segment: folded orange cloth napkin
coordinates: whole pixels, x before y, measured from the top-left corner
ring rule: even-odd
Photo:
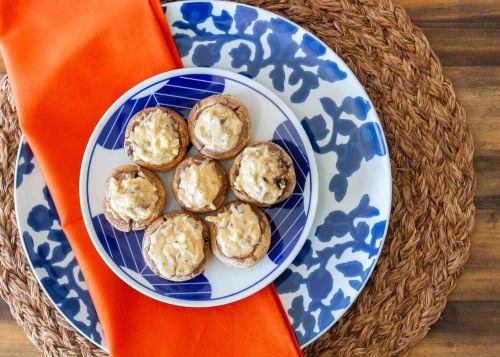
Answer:
[[[182,308],[158,302],[143,295],[122,282],[106,265],[95,249],[88,236],[81,216],[78,192],[79,171],[85,147],[94,127],[105,110],[126,90],[150,76],[179,67],[181,63],[158,1],[119,0],[109,1],[93,0],[70,2],[60,0],[42,1],[0,0],[0,47],[14,92],[21,127],[41,167],[61,219],[62,226],[71,244],[84,275],[112,354],[118,356],[184,356],[207,355],[234,356],[300,356],[301,352],[274,288],[270,286],[239,302],[212,308]]]

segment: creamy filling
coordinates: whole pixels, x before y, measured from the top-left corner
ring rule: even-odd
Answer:
[[[271,204],[275,202],[282,194],[286,186],[285,180],[280,179],[285,173],[278,154],[272,151],[267,146],[263,145],[262,146],[248,147],[243,151],[238,174],[234,184],[237,189],[245,193],[250,197],[262,203]]]
[[[206,160],[199,164],[193,164],[183,169],[180,174],[180,180],[177,192],[179,198],[188,208],[200,208],[209,207],[211,210],[216,208],[213,202],[217,196],[221,187],[221,179],[217,173],[216,167],[214,161]]]
[[[233,149],[237,144],[242,130],[243,124],[241,120],[233,110],[221,104],[217,103],[205,109],[200,113],[196,122],[194,131],[197,138],[207,149],[218,152],[224,152]]]
[[[139,221],[147,219],[152,215],[156,204],[159,199],[156,186],[139,170],[138,176],[126,178],[119,180],[112,178],[108,181],[107,191],[109,200],[109,207],[110,211],[115,218],[127,221]]]
[[[206,217],[207,221],[215,224],[216,228],[216,241],[221,251],[225,256],[241,258],[249,256],[254,251],[255,247],[259,242],[261,238],[261,231],[258,217],[249,204],[234,205],[215,216]]]
[[[134,160],[141,160],[148,163],[159,165],[166,164],[170,162],[178,155],[180,147],[180,141],[177,122],[170,115],[159,109],[155,111],[144,115],[137,126],[134,127],[128,139],[132,145],[133,149],[133,156]]]
[[[161,274],[165,276],[181,276],[190,274],[199,266],[204,257],[203,227],[201,222],[185,214],[181,214],[170,218],[162,223],[150,236],[150,245],[147,253]]]

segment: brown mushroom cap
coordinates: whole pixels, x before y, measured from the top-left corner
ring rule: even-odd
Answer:
[[[130,159],[138,165],[153,170],[162,171],[166,171],[176,166],[183,158],[188,148],[190,143],[187,123],[179,113],[171,109],[163,107],[151,107],[140,111],[133,116],[127,125],[125,133],[124,149]],[[178,125],[178,129],[180,145],[178,155],[168,163],[158,165],[138,159],[134,159],[134,149],[132,144],[129,140],[129,138],[135,128],[147,114],[155,112],[157,110],[161,110],[175,120]]]
[[[173,281],[184,281],[192,279],[201,274],[206,267],[211,253],[209,239],[209,233],[206,225],[199,217],[191,213],[180,210],[173,210],[159,217],[146,229],[143,240],[142,247],[142,253],[145,261],[149,268],[159,277]],[[201,223],[203,227],[202,233],[204,241],[204,257],[203,259],[195,270],[189,274],[185,275],[181,275],[165,276],[159,271],[154,262],[150,257],[148,253],[151,242],[151,234],[155,232],[160,226],[164,222],[170,218],[181,214],[185,214]]]
[[[251,204],[235,200],[228,203],[216,213],[219,214],[229,209],[234,205],[248,204],[252,210],[258,217],[261,231],[261,239],[254,248],[253,252],[249,255],[245,257],[228,257],[222,252],[217,242],[217,227],[215,223],[208,222],[210,237],[210,242],[213,253],[223,263],[228,266],[236,268],[248,268],[254,265],[266,255],[271,243],[271,228],[267,217],[261,209]]]
[[[229,170],[229,177],[231,190],[240,200],[251,203],[260,207],[268,207],[272,205],[283,201],[289,197],[294,191],[296,184],[296,175],[292,159],[285,150],[278,145],[274,143],[266,141],[257,141],[247,146],[250,147],[267,146],[270,151],[277,153],[282,161],[285,168],[283,171],[283,176],[279,178],[285,181],[285,187],[282,193],[276,201],[269,204],[255,200],[255,199],[249,196],[244,192],[237,189],[234,184],[239,172],[240,165],[244,154],[244,151],[237,156],[233,162]]]
[[[227,180],[227,176],[224,167],[217,161],[211,158],[200,155],[196,155],[187,158],[180,163],[175,170],[172,179],[172,188],[173,194],[176,200],[183,210],[195,213],[199,213],[210,212],[219,209],[224,203],[228,185]],[[188,207],[179,197],[178,193],[180,182],[180,177],[183,170],[192,165],[198,165],[205,161],[210,161],[214,163],[217,175],[219,176],[221,182],[221,186],[218,193],[213,202],[215,209],[212,209],[208,206],[198,208]]]
[[[233,96],[224,94],[219,94],[210,96],[196,103],[189,114],[188,121],[189,136],[194,146],[204,155],[212,158],[221,160],[230,158],[235,156],[246,146],[250,139],[251,133],[251,122],[250,115],[246,106]],[[222,152],[214,151],[207,148],[204,145],[195,135],[195,128],[199,115],[207,108],[216,104],[221,104],[234,111],[242,123],[242,128],[238,142],[235,147],[230,150]]]
[[[114,169],[106,181],[105,186],[104,214],[106,218],[113,227],[124,232],[128,232],[131,230],[139,230],[143,229],[152,222],[159,216],[160,216],[167,202],[167,197],[165,189],[159,177],[154,173],[144,168],[133,165],[123,165]],[[138,174],[141,170],[149,180],[156,187],[158,195],[158,199],[150,217],[144,220],[138,221],[127,221],[115,217],[112,213],[109,206],[109,200],[107,189],[110,178],[114,178],[120,180],[131,176],[135,178]]]

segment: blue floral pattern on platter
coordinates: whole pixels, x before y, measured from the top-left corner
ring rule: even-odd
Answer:
[[[274,89],[283,93],[285,86],[285,68],[291,69],[288,79],[288,85],[299,85],[290,97],[291,103],[303,103],[307,98],[311,90],[318,88],[320,79],[330,82],[338,81],[347,78],[347,73],[339,69],[337,63],[327,59],[319,59],[326,51],[326,47],[306,32],[298,43],[293,37],[299,30],[297,26],[279,17],[272,18],[268,21],[258,19],[259,15],[255,9],[244,6],[237,6],[233,17],[226,10],[222,10],[218,16],[213,13],[214,8],[211,3],[192,2],[181,6],[182,20],[171,23],[174,28],[190,32],[176,33],[174,38],[181,57],[186,57],[193,48],[192,61],[195,66],[202,67],[212,67],[220,61],[223,48],[234,41],[239,43],[237,47],[232,48],[229,52],[232,70],[238,70],[246,66],[246,70],[239,70],[243,74],[254,79],[265,67],[273,67],[269,74]],[[210,18],[218,32],[210,32],[203,26]],[[266,57],[262,38],[268,33],[266,40],[271,52]],[[234,22],[235,31],[231,31]]]
[[[65,318],[80,332],[96,344],[105,348],[103,333],[93,304],[78,264],[67,239],[61,228],[59,217],[38,165],[29,146],[23,139],[18,152],[16,175],[16,212],[23,245],[29,262],[44,291]]]
[[[301,346],[305,346],[317,338],[342,316],[356,298],[373,270],[385,237],[390,210],[391,182],[388,153],[380,124],[372,105],[358,81],[341,59],[316,38],[292,23],[268,12],[243,5],[221,2],[186,2],[165,5],[167,19],[185,66],[207,66],[239,72],[272,89],[300,118],[315,151],[320,175],[320,200],[312,233],[292,265],[274,282]],[[39,248],[47,241],[50,249],[67,243],[62,234],[55,240],[48,240],[49,230],[35,231],[26,220],[30,211],[41,204],[51,212],[48,193],[45,198],[43,179],[28,147],[24,144],[20,150],[16,180],[16,202],[30,198],[23,209],[16,205],[20,227],[29,258],[42,285],[50,297],[70,322],[85,321],[85,326],[77,326],[86,337],[99,344],[102,336],[94,309],[83,281],[60,278],[52,268],[56,263],[51,261],[51,253],[46,254],[48,248]],[[76,263],[70,249],[67,256],[57,273],[70,274]],[[81,309],[64,305],[75,296],[75,291]],[[41,180],[33,186],[31,180]],[[51,229],[57,229],[56,220]]]

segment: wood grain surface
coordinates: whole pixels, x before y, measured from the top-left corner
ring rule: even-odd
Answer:
[[[500,0],[393,0],[407,9],[415,24],[421,27],[443,64],[446,75],[452,80],[458,97],[466,109],[468,125],[473,135],[475,147],[474,163],[477,180],[475,203],[477,208],[476,223],[473,235],[470,258],[454,292],[450,296],[446,308],[441,318],[431,329],[427,337],[409,352],[409,356],[500,356]],[[8,306],[2,301],[0,305],[0,356],[34,356],[38,354],[10,314]],[[0,58],[0,72],[5,70]]]

